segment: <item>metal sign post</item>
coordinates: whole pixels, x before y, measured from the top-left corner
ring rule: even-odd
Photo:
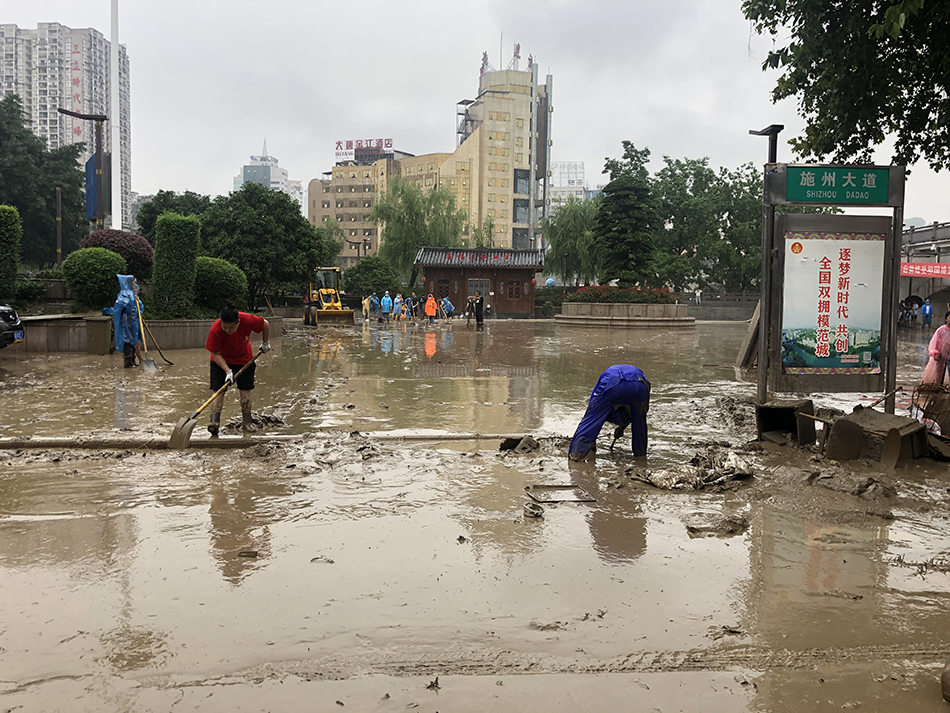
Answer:
[[[767,402],[768,390],[801,392],[894,391],[896,379],[896,314],[905,172],[904,167],[798,165],[772,164],[766,166],[763,241],[758,400],[761,405]],[[775,207],[783,205],[824,206],[884,206],[894,208],[892,217],[821,214],[776,214]],[[885,402],[887,413],[894,413],[894,395]]]

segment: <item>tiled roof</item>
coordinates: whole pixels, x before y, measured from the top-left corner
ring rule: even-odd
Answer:
[[[485,267],[531,269],[539,271],[543,268],[543,250],[488,249],[434,248],[419,248],[414,264],[418,267]]]

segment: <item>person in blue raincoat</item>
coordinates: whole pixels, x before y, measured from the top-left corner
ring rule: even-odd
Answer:
[[[614,440],[619,439],[629,424],[632,431],[632,449],[635,456],[646,456],[648,431],[646,418],[650,397],[650,384],[640,369],[631,365],[612,365],[603,372],[593,390],[584,416],[578,426],[570,443],[569,456],[572,460],[583,460],[594,449],[597,438],[604,423],[609,422],[617,426],[614,432]]]
[[[441,306],[444,313],[446,319],[451,320],[453,316],[454,312],[454,306],[446,295],[442,300]]]
[[[140,331],[138,315],[136,311],[136,300],[138,300],[138,308],[142,310],[141,301],[137,299],[138,285],[134,276],[117,274],[120,288],[114,307],[103,309],[103,314],[112,315],[114,323],[115,343],[116,351],[122,351],[124,358],[124,368],[131,368],[135,366],[135,360],[140,339]]]
[[[380,303],[382,314],[382,319],[387,322],[389,322],[391,318],[393,306],[393,301],[388,291],[385,291],[384,296],[381,298]]]
[[[379,311],[380,307],[380,301],[378,297],[374,291],[370,297],[370,313],[371,317],[376,317]]]

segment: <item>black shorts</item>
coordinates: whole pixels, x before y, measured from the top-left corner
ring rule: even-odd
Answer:
[[[243,373],[237,376],[236,383],[238,389],[242,391],[249,391],[254,389],[254,376],[256,367],[256,363],[249,366]],[[226,373],[216,362],[210,361],[210,390],[215,391],[224,386]],[[229,366],[236,375],[243,365],[233,365],[229,364]]]

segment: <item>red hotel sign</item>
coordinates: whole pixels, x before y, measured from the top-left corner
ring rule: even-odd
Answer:
[[[950,263],[921,263],[901,262],[901,276],[936,277],[945,277],[950,278]]]

